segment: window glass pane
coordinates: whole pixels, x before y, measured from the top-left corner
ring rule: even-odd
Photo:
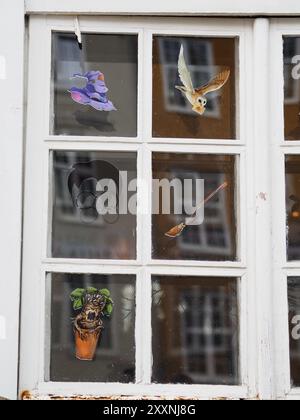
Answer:
[[[49,327],[51,331],[50,372],[50,381],[71,382],[119,382],[126,383],[135,382],[135,276],[111,275],[69,274],[50,274],[48,278],[51,289],[51,314]],[[113,303],[113,311],[109,308],[107,302],[102,306],[103,294],[108,295],[108,290]],[[99,319],[99,310],[103,313]],[[80,309],[74,310],[74,306]],[[70,298],[72,292],[74,297]]]
[[[236,85],[237,41],[233,38],[208,38],[155,36],[153,47],[154,51],[153,60],[153,136],[169,138],[222,139],[236,139]],[[186,92],[182,91],[182,87],[186,87]],[[181,91],[177,88],[181,86]]]
[[[284,103],[285,125],[285,140],[300,140],[300,37],[285,37],[284,40]]]
[[[286,158],[286,209],[287,231],[287,257],[289,261],[300,259],[300,156],[294,155],[288,155]]]
[[[291,380],[294,387],[300,387],[300,277],[292,277],[294,278],[289,278],[288,283],[289,310],[289,322],[290,344],[290,353],[291,375]]]
[[[152,230],[153,234],[153,259],[185,260],[209,260],[214,261],[237,260],[236,235],[237,229],[235,205],[235,156],[225,155],[184,154],[162,153],[153,153],[153,180],[179,180],[183,189],[170,189],[171,205],[171,214],[166,214],[164,209],[160,205],[160,214],[154,214]],[[186,209],[191,200],[196,208],[202,203],[197,201],[197,188],[196,180],[204,180],[204,196],[207,200],[211,194],[217,193],[207,201],[204,207],[204,222],[198,225],[189,225],[176,237],[168,237],[168,231],[186,220]],[[184,182],[191,179],[193,181],[190,197]],[[183,210],[181,215],[174,214],[179,202]],[[167,197],[160,188],[160,202]],[[154,190],[153,201],[157,202],[158,192]],[[216,193],[225,184],[225,188]]]
[[[136,153],[118,152],[89,152],[67,151],[56,151],[52,153],[53,165],[53,193],[52,250],[52,257],[59,258],[115,259],[125,260],[136,258],[136,214],[129,212],[120,215],[120,197],[124,187],[126,191],[128,184],[119,180],[121,171],[126,174],[128,183],[136,178],[137,174],[136,163]],[[107,192],[105,184],[105,179],[114,181],[116,196],[115,203],[105,199]],[[102,201],[106,210],[114,214],[103,215],[101,207]],[[128,192],[128,198],[133,200],[136,192]],[[104,183],[100,189],[99,182]]]
[[[88,34],[82,34],[82,49],[80,48],[75,35],[66,33],[53,33],[52,62],[52,117],[51,126],[52,134],[60,135],[102,136],[115,137],[137,137],[137,53],[138,37],[134,35]]]
[[[235,385],[239,383],[239,321],[238,298],[238,287],[236,279],[222,278],[165,277],[153,277],[153,355],[154,359],[153,372],[153,381],[159,383],[206,384],[216,384]]]

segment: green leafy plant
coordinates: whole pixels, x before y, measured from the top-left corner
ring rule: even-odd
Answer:
[[[110,317],[113,311],[113,307],[114,303],[111,297],[110,291],[107,289],[98,289],[91,287],[89,287],[85,289],[78,288],[73,291],[70,296],[70,298],[73,304],[73,308],[76,312],[77,311],[82,309],[84,305],[86,296],[89,295],[98,295],[102,297],[105,301],[105,306],[103,312],[104,316]]]

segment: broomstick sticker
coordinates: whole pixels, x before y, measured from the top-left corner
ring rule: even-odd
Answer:
[[[187,222],[183,223],[183,222],[169,230],[165,235],[167,237],[174,239],[182,234],[185,228],[192,224],[196,220],[198,216],[196,214],[196,216],[192,218]],[[194,214],[206,204],[216,195],[221,191],[227,188],[228,184],[229,183],[225,182],[224,183],[211,193],[201,202],[197,208],[195,213]]]

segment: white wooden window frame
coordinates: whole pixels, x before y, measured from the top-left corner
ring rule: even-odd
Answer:
[[[108,4],[95,0],[13,0],[2,0],[1,4],[0,53],[4,57],[7,71],[6,78],[0,81],[1,92],[6,99],[0,103],[1,113],[2,157],[6,164],[0,180],[2,194],[8,196],[14,189],[14,199],[9,206],[1,206],[0,211],[3,233],[0,239],[2,278],[1,284],[7,294],[15,297],[9,301],[2,301],[1,313],[9,321],[6,325],[7,340],[0,340],[0,395],[14,399],[17,394],[17,386],[20,266],[21,260],[20,250],[22,239],[21,225],[23,118],[22,94],[27,96],[22,74],[27,65],[27,49],[21,47],[24,43],[24,15],[95,15],[201,16],[252,17],[258,18],[253,23],[253,49],[247,52],[259,65],[253,73],[252,81],[259,89],[259,100],[249,117],[249,137],[253,142],[253,148],[247,149],[247,195],[256,197],[254,204],[251,198],[247,203],[247,213],[252,215],[252,223],[247,239],[256,250],[248,252],[249,275],[255,284],[255,290],[251,288],[252,302],[256,303],[257,313],[253,311],[256,306],[251,306],[251,327],[253,340],[250,344],[249,365],[253,372],[251,389],[257,391],[259,398],[299,398],[298,390],[290,390],[289,371],[287,319],[286,274],[299,274],[298,267],[286,266],[284,247],[284,210],[283,159],[281,152],[283,117],[280,101],[280,90],[282,86],[280,35],[274,47],[274,36],[279,35],[281,21],[271,21],[272,16],[288,16],[282,27],[289,34],[294,20],[294,31],[298,34],[299,21],[289,18],[300,16],[299,0],[274,1],[266,0],[211,0],[205,3],[194,0],[163,2],[156,0],[145,2],[134,0],[111,0]],[[273,186],[272,210],[269,202],[262,197],[271,197],[271,167]],[[208,395],[219,394],[218,390],[207,388]],[[254,159],[254,150],[260,150],[259,159]],[[43,51],[43,44],[35,50],[38,55]],[[277,27],[276,31],[270,31],[269,22]],[[299,146],[295,143],[290,145],[295,152]],[[22,380],[20,390],[27,382]],[[28,357],[22,351],[22,359]],[[274,140],[270,149],[271,135]],[[270,68],[270,63],[278,63]],[[267,57],[269,46],[271,53]],[[32,124],[38,123],[32,118]],[[272,151],[272,162],[269,156]],[[251,97],[252,85],[249,89]],[[271,240],[273,231],[273,247]],[[275,270],[271,269],[274,262]]]
[[[2,293],[10,298],[2,300],[0,311],[0,397],[17,399],[19,344],[20,281],[21,275],[21,246],[22,224],[22,192],[23,158],[23,99],[24,64],[25,52],[23,46],[25,42],[24,11],[24,3],[20,1],[17,8],[10,0],[3,0],[1,4],[0,23],[0,90],[2,98],[6,98],[0,104],[0,115],[1,131],[0,138],[2,167],[0,173],[0,189],[4,197],[9,197],[8,201],[2,200],[0,208],[0,230],[2,234],[0,240],[0,261],[1,273],[0,282]]]
[[[287,262],[286,219],[285,163],[285,155],[300,155],[300,141],[285,141],[284,118],[284,85],[283,68],[284,64],[283,49],[283,36],[300,36],[300,19],[272,19],[270,36],[272,40],[270,52],[270,100],[270,150],[272,158],[272,194],[273,222],[273,278],[274,286],[273,290],[274,296],[273,316],[275,344],[275,369],[277,389],[276,394],[278,398],[300,399],[300,388],[291,388],[290,362],[288,306],[288,288],[287,281],[290,276],[300,276],[300,261]]]
[[[175,0],[163,3],[159,0],[153,0],[150,2],[142,2],[138,0],[111,0],[106,4],[101,3],[97,0],[85,0],[84,4],[81,0],[25,0],[27,14],[67,14],[114,15],[134,15],[199,16],[225,16],[229,17],[236,16],[287,16],[300,16],[300,13],[298,0],[285,0],[285,2],[268,0],[211,0],[208,2],[199,2],[199,0],[187,0],[183,3],[182,0]]]
[[[251,87],[245,82],[253,77],[251,66],[253,52],[252,21],[192,19],[150,19],[136,18],[80,17],[81,32],[112,33],[135,33],[139,34],[138,138],[118,138],[113,140],[103,137],[49,136],[50,105],[51,31],[74,31],[74,19],[70,17],[44,17],[36,16],[30,18],[29,86],[27,133],[24,238],[23,295],[20,376],[20,391],[29,390],[44,394],[86,394],[109,395],[115,394],[130,395],[160,395],[239,398],[254,397],[257,393],[256,383],[258,338],[256,328],[248,314],[257,312],[255,300],[255,283],[253,273],[254,247],[248,245],[253,243],[254,204],[246,191],[253,191],[254,183],[248,168],[253,166],[253,113]],[[148,184],[148,191],[138,190],[138,200],[151,203],[152,166],[151,161],[152,152],[182,152],[222,154],[230,154],[238,156],[238,198],[239,262],[222,262],[156,261],[151,258],[151,216],[137,215],[137,261],[108,261],[55,259],[47,257],[48,222],[51,218],[48,200],[49,192],[49,154],[50,150],[85,150],[136,151],[138,155],[138,177]],[[137,385],[122,384],[60,383],[45,382],[45,343],[47,343],[45,317],[46,285],[46,272],[121,274],[133,274],[137,276],[136,357]],[[151,346],[151,275],[229,276],[239,278],[241,331],[240,337],[241,373],[241,386],[169,385],[151,384],[152,351]],[[239,103],[237,114],[240,136],[237,140],[152,139],[152,38],[154,34],[231,37],[239,37],[239,77],[238,81]],[[45,94],[44,106],[40,104],[41,88]]]

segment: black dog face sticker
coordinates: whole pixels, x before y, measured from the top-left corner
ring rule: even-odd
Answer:
[[[114,182],[117,189],[117,209],[119,202],[120,181],[119,178],[119,170],[114,166],[108,162],[100,160],[95,160],[93,161],[76,163],[72,168],[68,178],[68,189],[72,199],[75,208],[79,211],[82,221],[86,223],[91,223],[96,222],[99,216],[97,209],[97,199],[105,192],[97,191],[97,185],[101,180],[108,179]],[[104,217],[107,223],[114,223],[118,219],[118,215],[108,215]]]

